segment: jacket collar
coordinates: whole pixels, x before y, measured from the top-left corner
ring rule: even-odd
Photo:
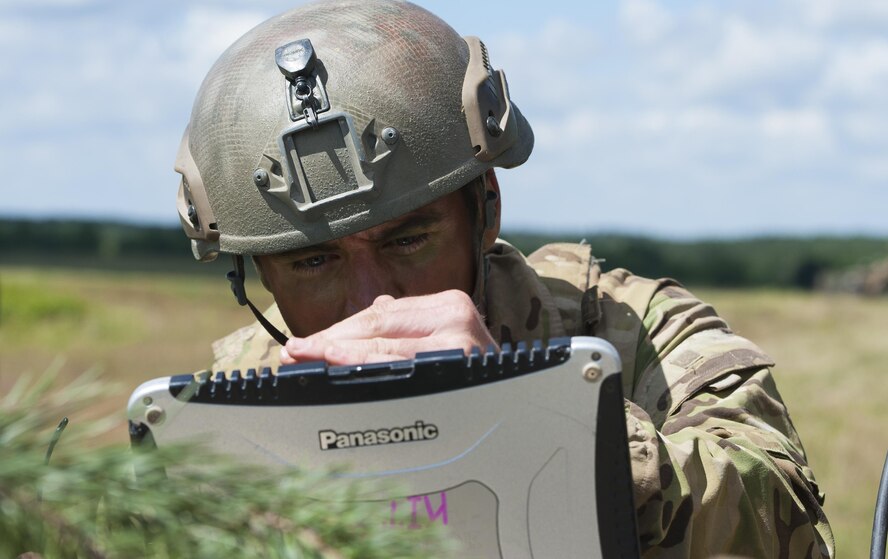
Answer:
[[[485,256],[487,272],[483,313],[492,336],[501,345],[505,343],[529,342],[565,336],[566,332],[553,296],[519,251],[504,241],[499,240]]]

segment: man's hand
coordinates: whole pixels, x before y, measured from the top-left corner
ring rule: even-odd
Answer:
[[[397,299],[387,295],[379,296],[370,307],[322,331],[305,338],[290,338],[281,351],[281,363],[286,364],[322,360],[332,364],[359,364],[412,358],[419,352],[449,349],[462,349],[468,353],[474,345],[481,348],[496,344],[469,296],[458,289],[435,294]]]

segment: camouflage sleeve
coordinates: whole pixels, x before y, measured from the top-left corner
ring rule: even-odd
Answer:
[[[754,344],[732,333],[714,311],[677,285],[667,284],[655,293],[646,313],[630,398],[627,402],[627,421],[642,549],[645,557],[708,557],[723,554],[750,557],[833,557],[834,551],[833,535],[821,508],[823,497],[806,462],[804,451],[768,368],[770,361]]]

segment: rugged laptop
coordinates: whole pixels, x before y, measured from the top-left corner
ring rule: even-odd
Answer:
[[[321,362],[279,367],[278,372],[248,370],[197,377],[186,375],[155,379],[140,386],[131,397],[128,410],[133,443],[161,445],[192,440],[247,461],[308,469],[347,464],[347,477],[394,479],[396,487],[409,488],[409,494],[380,494],[381,489],[358,498],[380,502],[381,515],[407,510],[409,528],[442,523],[474,558],[522,558],[639,557],[618,356],[611,344],[594,337],[555,338],[544,344],[505,346],[498,352],[464,354],[461,350],[420,354],[413,360],[355,366],[328,366]]]

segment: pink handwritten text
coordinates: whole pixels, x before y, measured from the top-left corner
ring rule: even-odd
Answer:
[[[393,526],[399,524],[396,516],[400,507],[409,505],[410,517],[408,528],[415,529],[435,523],[439,518],[443,525],[448,525],[448,511],[447,506],[446,493],[442,491],[438,494],[439,498],[437,505],[433,504],[433,499],[428,495],[422,495],[410,496],[405,499],[400,500],[391,500],[389,504],[390,508],[390,512],[389,525]]]

